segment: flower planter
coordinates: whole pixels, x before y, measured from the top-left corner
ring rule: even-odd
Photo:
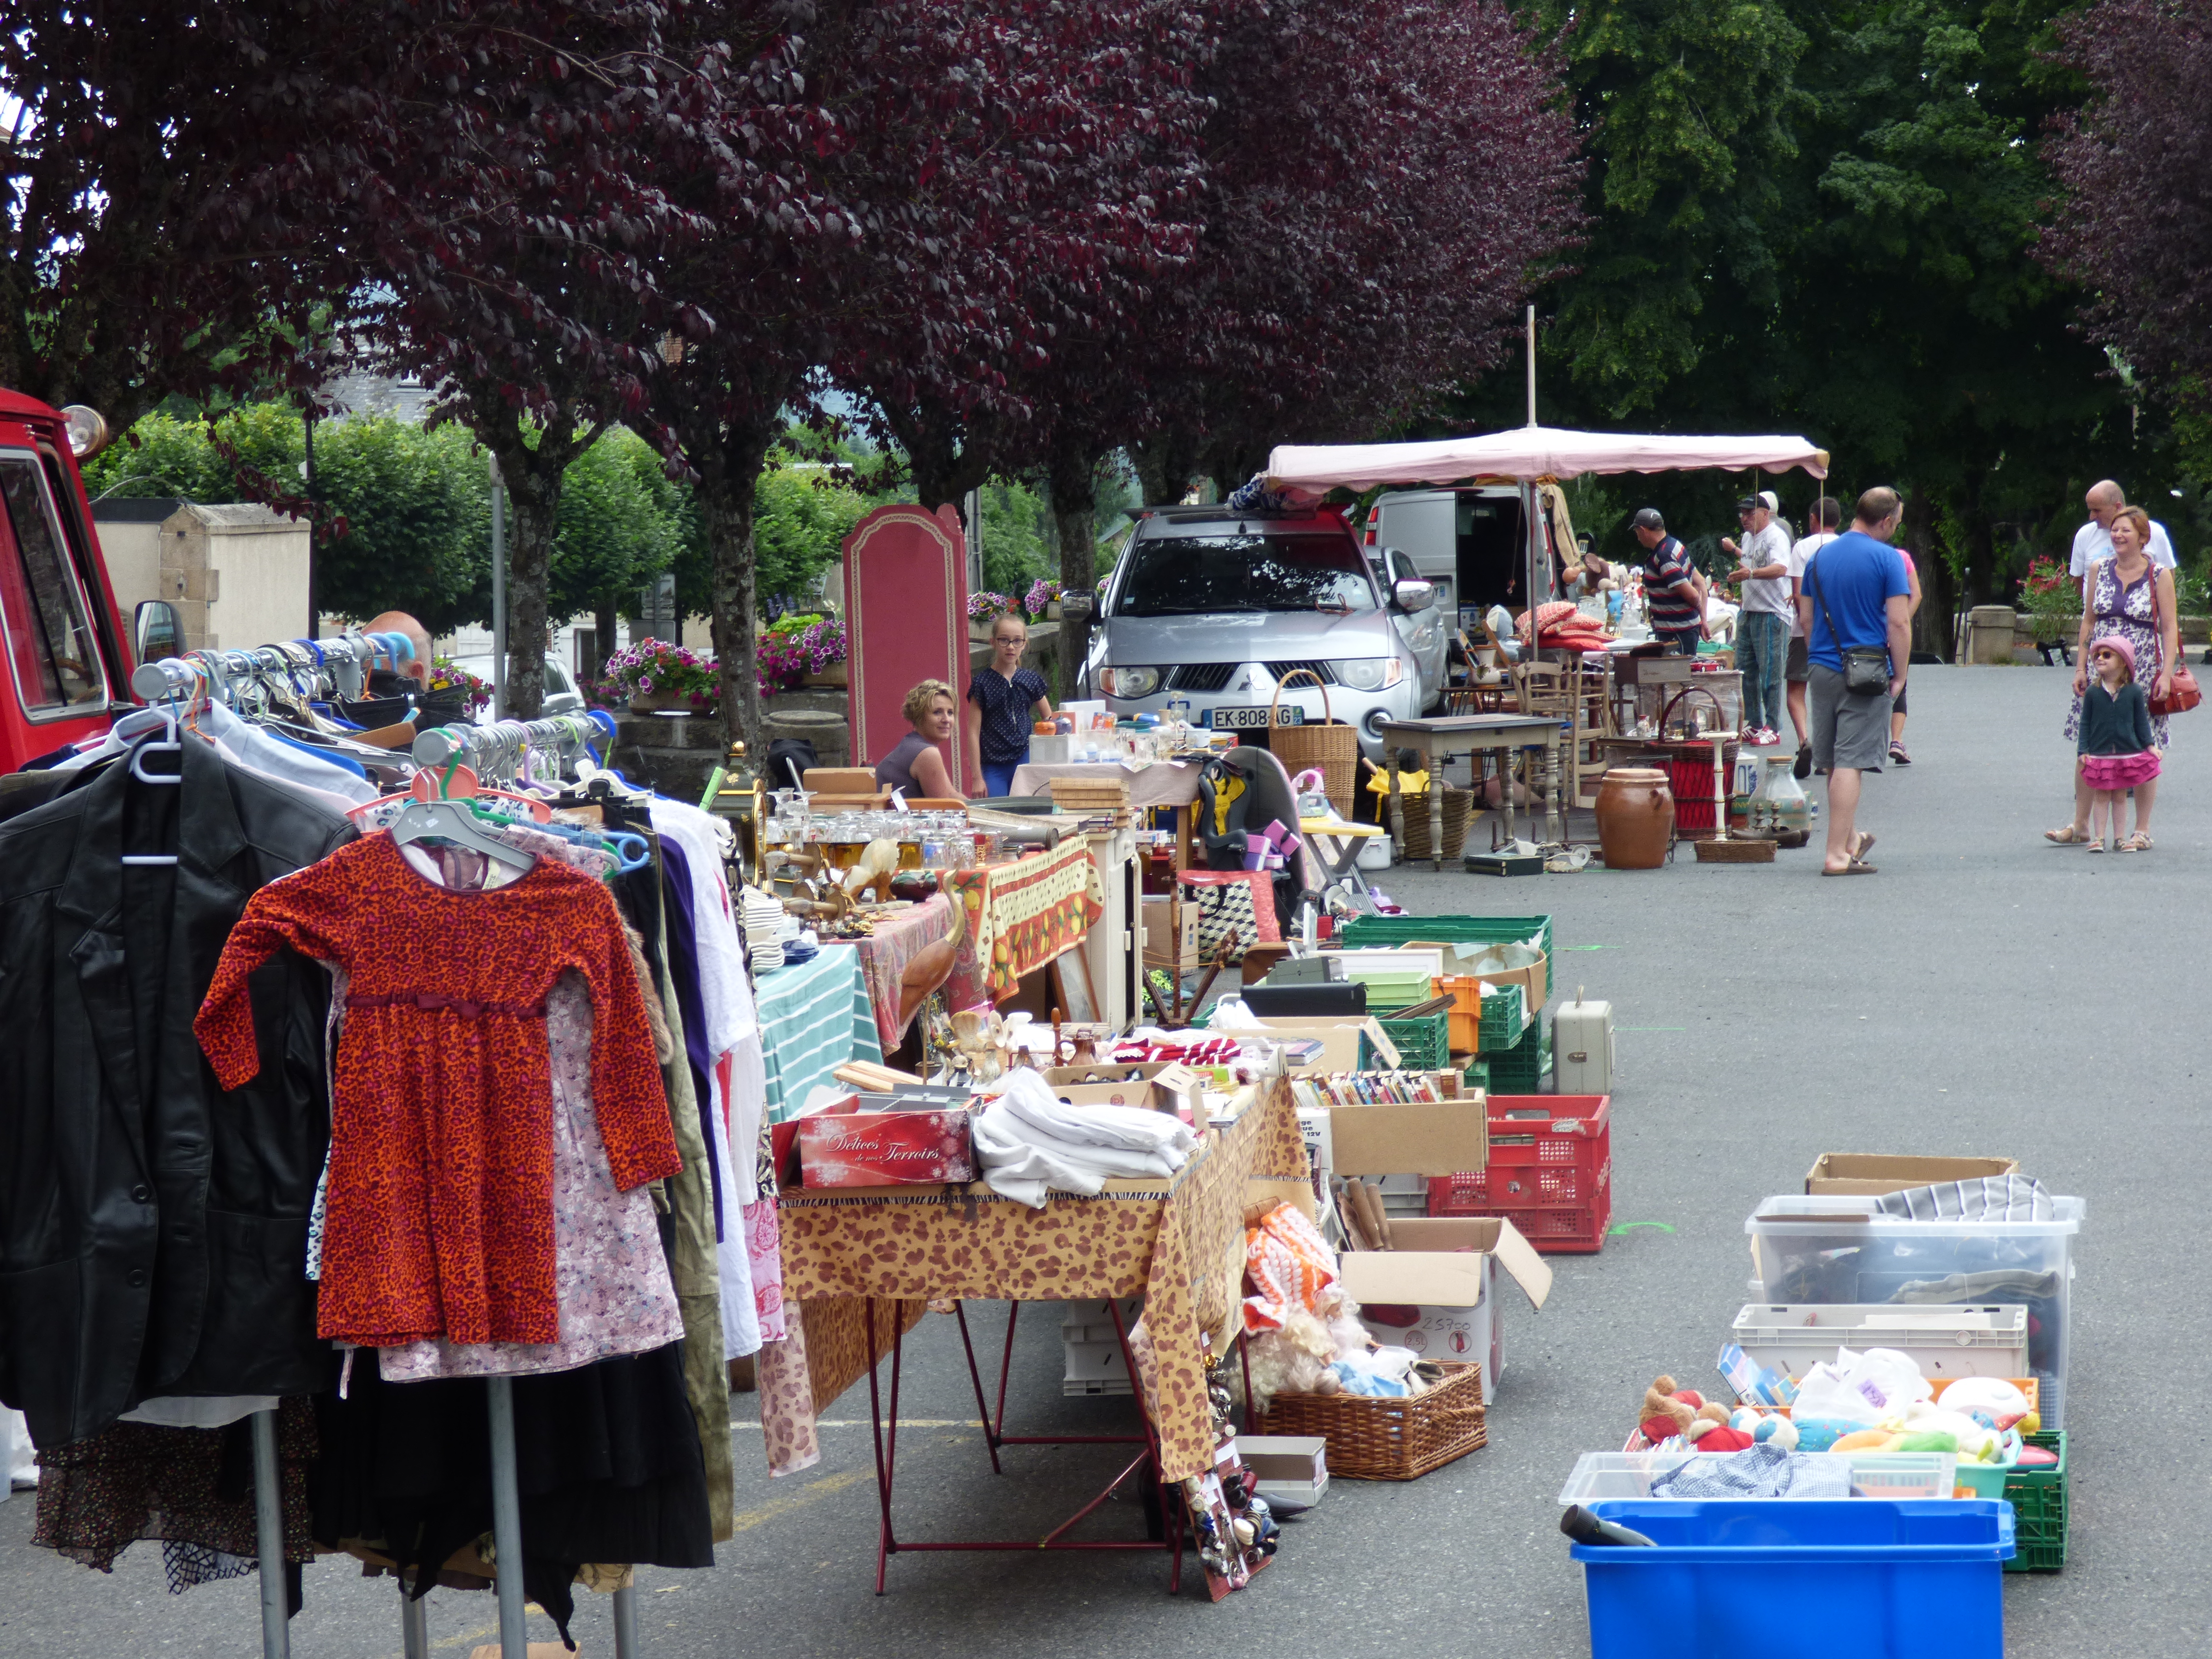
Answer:
[[[849,686],[849,663],[840,662],[818,672],[806,672],[802,678],[802,684],[810,687],[834,687],[842,688]]]
[[[674,714],[710,715],[716,712],[717,704],[714,699],[695,704],[688,693],[656,691],[637,692],[631,696],[628,706],[629,712],[638,714]]]

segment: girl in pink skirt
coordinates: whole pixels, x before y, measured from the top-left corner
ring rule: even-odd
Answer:
[[[2124,793],[2157,778],[2160,770],[2145,692],[2134,682],[2135,654],[2132,644],[2124,637],[2112,635],[2094,642],[2090,666],[2094,679],[2082,697],[2079,725],[2078,762],[2086,783],[2094,793],[2091,808],[2090,852],[2106,852],[2106,826],[2109,821],[2118,850],[2132,850],[2118,835],[2124,819]]]

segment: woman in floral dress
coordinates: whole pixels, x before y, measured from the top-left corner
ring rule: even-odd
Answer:
[[[2137,682],[2150,690],[2154,703],[2172,695],[2172,665],[2180,660],[2173,571],[2153,566],[2148,556],[2149,520],[2141,507],[2125,507],[2118,514],[2110,528],[2114,556],[2094,564],[2083,586],[2087,598],[2081,625],[2072,705],[2063,730],[2069,744],[2077,740],[2090,655],[2097,640],[2118,635],[2127,639],[2135,653]],[[2155,779],[2135,789],[2135,830],[2120,842],[2121,851],[2150,851],[2149,819],[2158,788]],[[2076,769],[2075,821],[2069,826],[2045,832],[2047,840],[2063,844],[2087,842],[2089,795]],[[2161,752],[2167,747],[2167,716],[2153,714],[2154,748]]]

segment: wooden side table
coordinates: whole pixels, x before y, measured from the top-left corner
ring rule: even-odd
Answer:
[[[1481,756],[1494,751],[1508,756],[1516,751],[1541,748],[1545,751],[1544,821],[1547,842],[1555,843],[1563,839],[1557,788],[1559,769],[1560,721],[1555,715],[1496,714],[1448,716],[1383,723],[1379,730],[1386,750],[1391,827],[1399,846],[1404,845],[1403,807],[1395,757],[1398,745],[1420,751],[1431,780],[1428,802],[1431,829],[1432,868],[1442,870],[1444,835],[1440,766],[1461,752]],[[1509,839],[1518,836],[1510,769],[1501,767],[1504,820]],[[1480,762],[1477,780],[1480,805]]]

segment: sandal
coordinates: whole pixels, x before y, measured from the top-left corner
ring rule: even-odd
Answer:
[[[1875,837],[1871,832],[1856,832],[1847,849],[1847,856],[1852,863],[1859,863],[1875,843]]]
[[[2152,850],[2154,843],[2147,832],[2137,830],[2118,842],[2118,850],[2129,853]]]
[[[2070,824],[2059,829],[2043,831],[2044,839],[2055,844],[2066,845],[2080,844],[2091,839],[2087,833]]]
[[[2088,850],[2091,854],[2104,854],[2108,850],[2106,841],[2102,838],[2094,838],[2089,844]],[[2132,850],[2122,845],[2118,850]]]
[[[1853,857],[1843,869],[1830,869],[1824,867],[1820,872],[1823,877],[1837,877],[1878,874],[1878,868]]]

